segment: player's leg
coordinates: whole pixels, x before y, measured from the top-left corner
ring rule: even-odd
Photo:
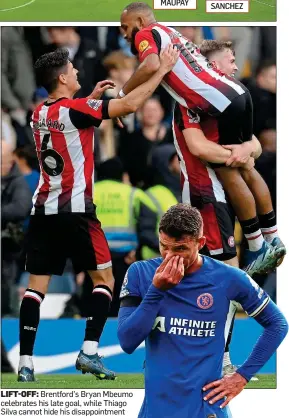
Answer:
[[[212,164],[220,179],[238,218],[248,243],[249,250],[245,252],[244,264],[244,270],[251,276],[256,273],[263,274],[273,270],[277,265],[277,261],[275,257],[273,248],[264,240],[257,215],[255,199],[250,189],[244,180],[239,170],[235,168],[225,167],[219,164]],[[234,99],[230,106],[218,117],[219,141],[220,145],[236,144],[252,139],[252,118],[253,112],[251,96],[246,89],[246,93]]]
[[[274,247],[275,251],[275,255],[278,260],[278,265],[280,265],[286,253],[286,249],[284,245],[278,236],[278,232],[275,212],[273,208],[270,192],[266,183],[258,171],[253,168],[252,170],[240,170],[242,176],[254,196],[260,225],[262,233],[266,241]]]
[[[19,321],[20,349],[20,355],[18,371],[18,381],[34,381],[33,351],[40,318],[40,306],[46,294],[50,278],[50,275],[35,275],[31,274],[29,280],[28,287],[25,292],[24,296],[21,303]]]
[[[27,236],[26,259],[26,270],[30,272],[29,282],[22,301],[20,309],[19,327],[20,341],[20,356],[18,374],[18,381],[25,382],[34,380],[33,351],[38,327],[40,318],[40,306],[44,298],[48,288],[50,278],[52,274],[62,274],[65,263],[65,255],[61,244],[61,231],[58,226],[56,215],[44,216],[46,215],[33,215],[31,218]]]
[[[205,205],[200,210],[204,224],[204,234],[206,237],[206,245],[204,249],[204,253],[215,259],[222,261],[227,264],[235,267],[239,266],[234,237],[234,225],[235,217],[229,205],[224,202],[213,202]],[[236,305],[231,303],[226,322],[226,343],[223,361],[223,374],[230,374],[236,368],[231,364],[230,351],[230,345],[236,311]]]
[[[109,312],[114,286],[114,281],[111,264],[111,258],[107,242],[99,222],[94,215],[81,215],[75,214],[71,216],[70,235],[70,239],[73,244],[71,248],[71,257],[76,272],[84,271],[88,271],[93,283],[93,290],[87,302],[88,313],[83,344],[76,362],[76,368],[84,373],[88,372],[93,374],[100,379],[115,379],[115,374],[111,371],[105,368],[98,354],[98,346]]]

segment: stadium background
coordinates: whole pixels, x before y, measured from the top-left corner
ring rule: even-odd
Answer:
[[[97,81],[107,78],[113,79],[117,87],[106,96],[113,98],[134,70],[136,62],[117,27],[70,27],[64,28],[8,27],[2,29],[2,69],[1,73],[2,89],[1,105],[2,121],[2,141],[7,141],[14,150],[13,157],[33,193],[38,177],[38,167],[34,151],[29,119],[35,106],[47,97],[46,90],[36,85],[32,64],[41,54],[62,46],[68,47],[72,61],[79,70],[79,77],[82,88],[78,96],[85,96],[90,93]],[[144,190],[155,184],[165,185],[179,200],[180,191],[177,187],[178,168],[170,169],[168,160],[161,158],[169,152],[173,154],[172,134],[170,125],[172,100],[160,87],[154,96],[137,113],[124,118],[125,128],[120,130],[112,121],[105,121],[96,132],[95,161],[95,182],[105,161],[121,162],[125,173],[123,177],[124,182]],[[197,44],[206,38],[233,40],[239,72],[238,78],[242,79],[251,91],[254,103],[254,132],[262,143],[263,153],[257,163],[257,168],[265,179],[270,189],[275,207],[276,201],[276,27],[183,27],[177,29]],[[63,278],[53,277],[48,294],[41,308],[41,316],[44,320],[40,323],[35,350],[37,370],[41,373],[74,373],[74,363],[83,335],[85,311],[85,297],[90,291],[90,280],[83,274],[75,276],[68,261]],[[10,222],[9,228],[2,216],[2,266],[1,270],[2,340],[13,368],[17,367],[18,353],[18,324],[19,304],[27,283],[27,275],[24,270],[21,248],[23,244],[23,233],[27,228],[28,218],[23,222]],[[118,344],[116,334],[116,319],[110,318],[101,341],[101,351],[106,357],[106,365],[120,373],[141,373],[144,351],[141,346],[132,356],[124,355]],[[239,312],[232,343],[232,358],[235,363],[241,363],[249,352],[260,331],[259,326]],[[275,301],[276,294],[276,276],[272,274],[257,279]],[[261,372],[268,374],[275,373],[275,356],[267,364]],[[236,240],[240,249],[242,236],[238,223],[236,223]],[[2,355],[2,372],[12,371]],[[142,251],[137,251],[136,258],[141,258]],[[134,255],[127,260],[127,266],[134,259]],[[55,337],[49,338],[51,326]],[[7,156],[2,154],[2,166]],[[115,317],[115,310],[110,314]],[[120,271],[114,274],[119,277]]]

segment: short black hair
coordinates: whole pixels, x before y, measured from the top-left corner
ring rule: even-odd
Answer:
[[[256,76],[260,75],[263,71],[265,71],[270,68],[274,66],[276,66],[276,60],[274,59],[268,59],[260,62],[256,69]]]
[[[103,162],[99,165],[96,171],[97,171],[97,179],[98,181],[105,180],[109,180],[122,181],[123,176],[124,172],[124,168],[122,163],[120,159],[118,157],[114,157]]]
[[[147,3],[143,2],[133,2],[126,6],[123,10],[127,10],[128,13],[135,12],[148,12],[152,14],[153,14],[153,10],[152,9]]]
[[[48,93],[52,93],[57,87],[58,83],[58,78],[61,73],[65,72],[65,68],[69,62],[69,51],[65,48],[60,48],[52,52],[48,53],[41,56],[36,62],[34,66],[36,77],[36,81],[38,85],[42,86],[46,89]]]
[[[180,239],[186,235],[192,236],[194,238],[199,238],[203,226],[203,222],[202,217],[198,209],[187,204],[180,203],[169,208],[167,212],[162,216],[159,227],[159,232],[163,232],[167,235],[171,237],[176,239]]]
[[[35,148],[33,145],[28,144],[21,147],[15,149],[13,153],[19,158],[21,159],[25,159],[27,163],[30,168],[39,170],[39,168],[37,156]]]

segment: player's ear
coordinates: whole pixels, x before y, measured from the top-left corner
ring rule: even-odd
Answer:
[[[140,15],[137,19],[137,25],[136,25],[137,27],[142,29],[143,28],[145,27],[145,21],[143,17],[141,16]]]
[[[60,74],[58,80],[59,78],[59,80],[62,84],[66,84],[67,80],[66,82],[66,78],[65,74],[61,73],[63,74]]]
[[[205,246],[206,240],[206,238],[207,237],[203,236],[199,238],[198,241],[198,249],[199,251]]]

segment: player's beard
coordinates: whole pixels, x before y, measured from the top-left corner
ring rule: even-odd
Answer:
[[[135,26],[132,30],[131,39],[131,50],[132,54],[136,56],[138,55],[138,51],[136,47],[135,46],[135,39],[136,35],[139,31],[140,30],[136,27]]]

